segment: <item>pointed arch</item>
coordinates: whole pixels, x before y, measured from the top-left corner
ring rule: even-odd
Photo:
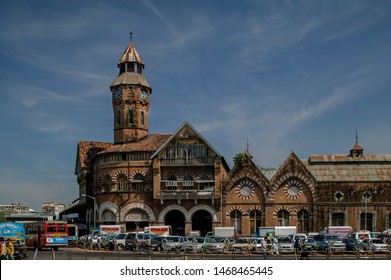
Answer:
[[[287,188],[285,191],[286,195],[291,199],[295,198],[299,195],[302,190],[302,188],[306,187],[309,189],[312,196],[313,201],[316,202],[317,200],[317,196],[314,182],[309,178],[303,174],[297,171],[295,172],[290,172],[283,175],[279,177],[273,185],[272,185],[270,193],[267,199],[268,202],[272,202],[275,200],[275,196],[278,189],[282,187],[284,183],[290,180],[293,180],[293,182],[299,182],[298,193],[296,194],[294,193],[290,194]],[[300,186],[300,182],[301,182],[306,186]]]

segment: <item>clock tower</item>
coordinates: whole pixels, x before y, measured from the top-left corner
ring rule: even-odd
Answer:
[[[114,144],[119,144],[133,142],[140,140],[148,135],[148,116],[150,105],[150,95],[153,90],[143,75],[144,63],[133,43],[131,33],[131,41],[118,62],[119,74],[110,87],[112,95],[112,102],[114,118]]]

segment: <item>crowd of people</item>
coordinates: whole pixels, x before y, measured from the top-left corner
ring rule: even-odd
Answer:
[[[3,237],[0,237],[1,249],[1,260],[14,260],[14,252],[15,254],[13,242],[9,239],[8,238],[6,242]]]

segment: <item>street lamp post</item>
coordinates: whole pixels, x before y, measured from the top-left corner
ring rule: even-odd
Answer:
[[[364,193],[365,203],[365,214],[364,219],[365,217],[364,226],[365,230],[367,230],[367,214],[368,200],[370,197],[371,195],[368,191]]]
[[[93,218],[94,230],[96,227],[96,216],[95,201],[95,197],[89,195],[83,194],[81,194],[82,196],[87,197],[93,199]]]

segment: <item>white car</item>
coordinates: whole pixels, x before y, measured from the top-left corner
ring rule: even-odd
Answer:
[[[368,252],[368,251],[377,252],[388,252],[390,249],[389,245],[383,242],[383,240],[379,238],[367,238],[363,240],[361,244],[363,249],[364,250]]]

